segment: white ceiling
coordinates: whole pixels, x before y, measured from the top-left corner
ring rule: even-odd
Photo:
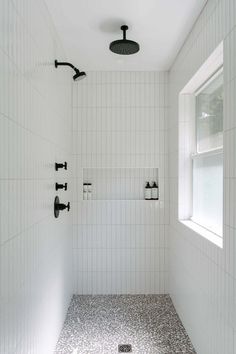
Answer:
[[[207,0],[45,0],[47,4],[57,30],[67,52],[67,59],[81,70],[102,70],[115,71],[132,70],[136,71],[151,70],[168,70],[182,45],[187,35],[201,11]],[[123,24],[127,24],[130,28],[127,32],[127,38],[137,41],[140,45],[140,51],[136,54],[128,56],[123,56],[112,53],[109,49],[109,45],[111,41],[122,38],[122,33],[119,27]],[[63,60],[66,58],[57,58]]]

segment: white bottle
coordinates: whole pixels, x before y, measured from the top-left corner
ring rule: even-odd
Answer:
[[[145,188],[144,194],[145,200],[151,200],[152,196],[151,195],[151,191],[152,189],[149,183],[150,182],[147,182]]]
[[[154,181],[152,185],[151,192],[151,199],[156,200],[158,200],[158,186],[156,182]]]
[[[85,183],[83,185],[83,200],[87,200],[88,198],[88,185],[89,184]]]

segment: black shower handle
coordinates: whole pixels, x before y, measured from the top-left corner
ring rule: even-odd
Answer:
[[[70,203],[69,201],[67,205],[62,203],[58,203],[56,206],[56,207],[58,210],[62,210],[67,209],[69,212],[70,208]]]
[[[63,190],[67,191],[67,183],[63,184],[56,183],[55,186],[55,188],[56,190],[61,189],[65,189]]]
[[[58,218],[60,211],[65,210],[63,209],[67,209],[69,213],[70,207],[70,202],[68,202],[67,206],[66,204],[60,203],[59,197],[57,195],[54,200],[54,215],[57,219]]]
[[[62,163],[55,163],[55,170],[58,171],[58,169],[63,168],[66,170],[67,170],[67,162],[64,162],[64,164]]]

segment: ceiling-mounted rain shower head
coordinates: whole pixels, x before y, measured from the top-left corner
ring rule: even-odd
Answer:
[[[73,79],[74,81],[78,81],[86,77],[86,73],[84,72],[82,72],[71,64],[72,63],[64,62],[58,62],[56,59],[55,61],[55,67],[57,68],[59,66],[70,66],[75,72],[74,76],[73,74]]]
[[[117,54],[123,55],[127,55],[134,54],[138,52],[140,48],[138,43],[134,41],[126,39],[126,31],[128,30],[128,26],[127,25],[123,25],[122,24],[121,29],[123,32],[123,39],[114,41],[110,43],[110,47],[109,47],[111,51]]]

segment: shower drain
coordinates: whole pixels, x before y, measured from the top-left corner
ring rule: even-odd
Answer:
[[[132,352],[132,348],[131,344],[122,344],[118,345],[118,352],[121,353],[130,353]]]

